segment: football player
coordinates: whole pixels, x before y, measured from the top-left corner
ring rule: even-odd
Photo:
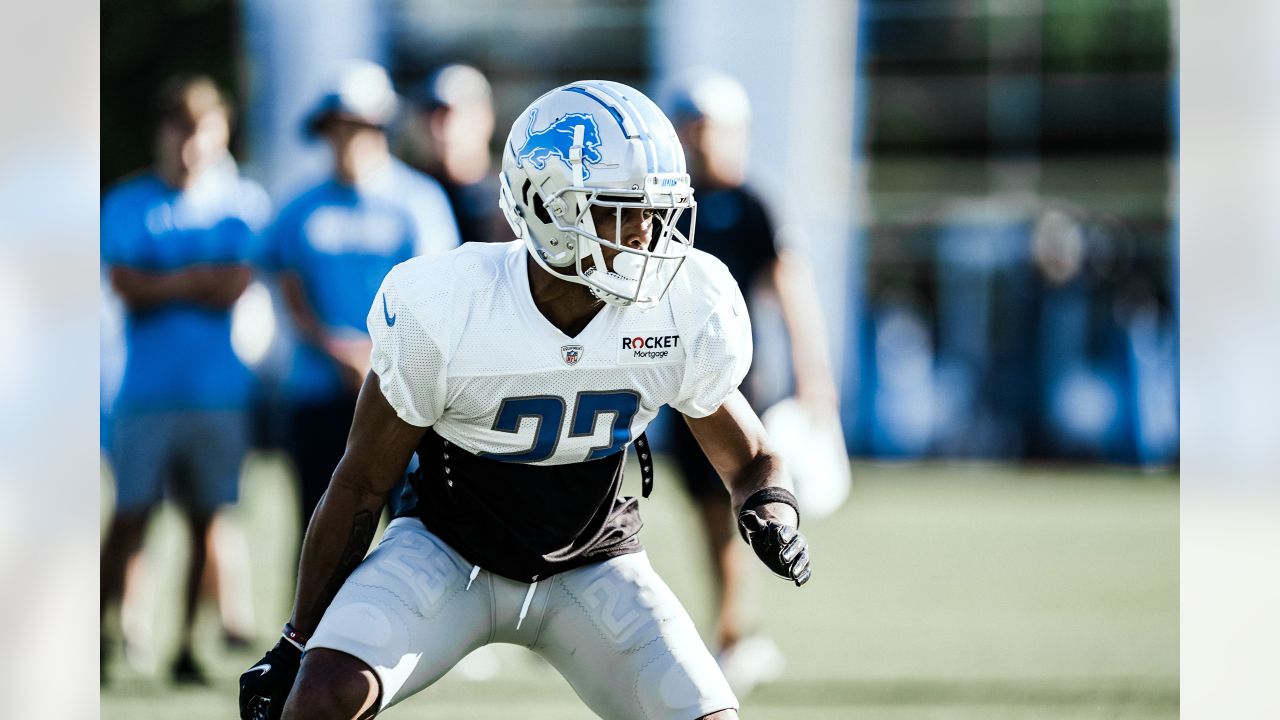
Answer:
[[[372,368],[360,395],[346,449],[306,534],[293,613],[278,644],[241,677],[240,704],[243,718],[368,718],[432,684],[472,650],[495,641],[525,645],[557,668],[592,711],[605,718],[736,718],[738,702],[684,609],[650,565],[637,536],[641,524],[638,499],[619,496],[628,447],[636,446],[645,495],[652,483],[652,459],[642,433],[663,403],[682,413],[731,493],[742,536],[771,571],[799,586],[810,579],[809,557],[787,476],[737,387],[751,361],[750,327],[742,295],[723,264],[698,250],[676,227],[680,214],[696,211],[683,151],[668,118],[642,93],[615,82],[582,81],[551,90],[519,115],[505,144],[499,202],[518,240],[499,244],[467,244],[446,255],[409,260],[387,275],[367,318],[373,341]],[[416,497],[404,505],[374,552],[365,558],[386,495],[415,451],[421,464],[410,483]]]

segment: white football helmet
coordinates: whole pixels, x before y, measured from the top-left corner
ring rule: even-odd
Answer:
[[[504,147],[499,204],[517,237],[523,239],[534,259],[547,271],[567,281],[587,285],[595,296],[617,306],[652,307],[662,298],[691,247],[696,214],[691,219],[689,237],[676,230],[676,222],[682,212],[697,213],[683,150],[670,121],[648,97],[631,87],[611,81],[580,81],[551,90],[533,102],[516,120]],[[592,206],[612,208],[615,224],[614,238],[622,238],[623,208],[644,208],[654,213],[653,236],[647,248],[637,249],[600,237],[590,211]],[[602,248],[618,251],[611,264],[607,263]]]

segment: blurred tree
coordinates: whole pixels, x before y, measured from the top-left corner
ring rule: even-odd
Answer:
[[[179,72],[197,72],[210,75],[234,98],[239,98],[237,51],[239,24],[237,18],[238,4],[233,0],[101,0],[102,65],[101,70],[101,183],[103,187],[122,176],[150,163],[152,134],[151,105],[155,89],[169,76]]]

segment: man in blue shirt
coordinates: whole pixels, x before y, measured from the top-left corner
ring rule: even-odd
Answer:
[[[368,61],[349,61],[340,68],[304,124],[306,134],[325,140],[333,153],[333,174],[300,194],[283,209],[269,232],[271,260],[280,272],[280,286],[299,339],[285,386],[291,417],[288,447],[299,479],[303,528],[316,506],[344,449],[359,388],[369,369],[371,344],[366,325],[366,314],[385,275],[395,265],[416,255],[451,250],[459,244],[457,228],[445,194],[436,182],[401,163],[390,152],[386,131],[396,112],[397,98],[385,70]]]
[[[101,611],[122,596],[126,568],[142,547],[147,519],[167,486],[186,514],[191,530],[184,621],[172,674],[177,681],[203,681],[192,654],[191,635],[207,550],[206,539],[217,510],[236,502],[241,463],[248,444],[248,416],[252,377],[231,346],[231,308],[253,278],[249,263],[255,251],[256,236],[270,214],[268,198],[259,186],[240,177],[228,151],[230,116],[228,102],[210,78],[196,77],[172,79],[158,95],[154,169],[124,179],[106,193],[101,210],[101,252],[110,282],[125,306],[126,367],[113,408],[110,456],[116,480],[115,510],[101,554]]]

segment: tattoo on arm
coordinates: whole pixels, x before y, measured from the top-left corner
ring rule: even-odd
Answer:
[[[365,557],[378,524],[378,515],[368,510],[360,512],[354,517],[347,543],[338,562],[326,584],[324,589],[307,616],[318,618],[322,615],[334,598],[347,578]]]

